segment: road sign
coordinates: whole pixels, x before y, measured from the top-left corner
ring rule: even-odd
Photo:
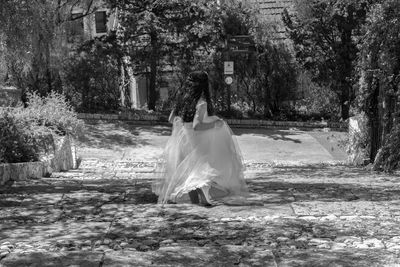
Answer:
[[[228,85],[232,84],[233,80],[233,79],[231,76],[227,76],[225,79],[225,83]]]
[[[232,61],[225,61],[224,64],[224,74],[227,75],[233,75],[234,73],[234,62]]]

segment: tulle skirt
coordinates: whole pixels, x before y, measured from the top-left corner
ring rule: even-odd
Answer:
[[[163,156],[156,169],[156,179],[152,186],[153,192],[159,196],[158,203],[165,203],[169,201],[179,203],[190,202],[188,192],[207,185],[210,189],[208,194],[214,200],[238,196],[248,196],[248,190],[244,178],[244,168],[242,156],[237,143],[228,125],[224,122],[222,127],[201,131],[194,131],[191,123],[183,123],[179,118],[175,118],[173,125],[173,130],[165,148]]]

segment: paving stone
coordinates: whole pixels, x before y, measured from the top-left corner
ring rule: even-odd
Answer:
[[[378,248],[384,248],[385,246],[382,241],[376,238],[369,238],[371,239],[366,239],[362,242],[365,244],[369,246],[369,247]]]
[[[79,262],[87,255],[96,254],[94,265],[98,266],[103,256],[103,266],[137,265],[192,266],[303,266],[381,266],[400,263],[396,259],[400,244],[400,214],[398,194],[400,187],[395,180],[383,181],[381,176],[345,167],[275,167],[259,164],[260,169],[247,181],[252,192],[247,204],[239,206],[229,202],[209,208],[189,204],[157,205],[148,180],[137,180],[126,177],[106,177],[112,173],[106,168],[116,167],[120,173],[125,173],[124,165],[103,165],[106,175],[100,177],[98,173],[82,172],[65,173],[31,183],[16,183],[13,193],[0,196],[0,254],[4,253],[0,266],[23,266],[32,257],[39,257],[32,266],[41,266],[47,256],[50,264],[62,260],[71,265],[91,266],[91,262]],[[357,195],[360,199],[349,201],[347,195]],[[76,255],[66,260],[63,255]],[[53,191],[57,199],[50,198]]]
[[[98,267],[103,255],[102,253],[90,252],[65,252],[61,253],[41,252],[34,252],[32,253],[12,253],[0,261],[0,265],[6,267],[19,267],[30,266],[34,267],[49,266],[77,266]]]

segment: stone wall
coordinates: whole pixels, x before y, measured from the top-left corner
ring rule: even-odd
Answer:
[[[76,168],[76,158],[74,146],[72,143],[72,138],[69,136],[64,136],[59,140],[55,141],[55,151],[47,157],[47,159],[43,161],[45,165],[45,172],[47,175],[53,173],[51,172],[67,171],[71,169]]]
[[[39,162],[10,163],[4,164],[0,164],[0,189],[4,185],[11,181],[17,181],[26,180],[32,178],[38,178],[49,175],[54,172],[65,171],[72,169],[77,167],[76,164],[75,148],[72,142],[72,138],[67,135],[56,142],[55,147],[55,151],[45,159]]]
[[[308,122],[286,121],[277,121],[259,120],[237,119],[226,119],[226,121],[230,126],[240,128],[306,128],[310,129],[315,128],[325,129],[330,130],[328,129],[343,131],[347,131],[348,127],[348,123],[332,122]],[[113,121],[118,120],[128,121],[140,125],[145,125],[168,124],[166,116],[161,115],[157,114],[135,114],[131,113],[123,114],[97,114],[79,113],[78,116],[80,119],[89,120],[109,120]]]
[[[3,106],[10,106],[14,105],[20,101],[21,97],[22,91],[17,89],[14,87],[2,87],[0,84],[0,107]]]
[[[44,172],[44,164],[41,162],[28,162],[26,163],[0,164],[0,187],[5,184],[9,181],[16,181],[25,180],[31,178],[38,178],[43,176]]]

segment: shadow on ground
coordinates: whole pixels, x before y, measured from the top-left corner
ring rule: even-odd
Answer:
[[[151,180],[113,179],[84,179],[64,178],[62,174],[57,177],[19,182],[0,195],[0,242],[10,242],[12,249],[0,262],[3,266],[68,266],[72,264],[86,266],[230,266],[238,265],[255,266],[380,266],[384,263],[395,261],[392,254],[382,248],[366,249],[347,248],[332,250],[324,248],[321,244],[344,242],[351,237],[362,240],[371,238],[371,232],[381,240],[390,239],[393,234],[400,234],[400,226],[391,221],[380,224],[377,218],[385,215],[385,210],[376,209],[377,217],[348,222],[339,220],[307,220],[294,216],[283,216],[282,211],[291,205],[296,213],[307,215],[309,204],[328,208],[330,213],[335,213],[333,204],[344,203],[351,208],[350,214],[358,214],[353,207],[365,203],[369,208],[374,202],[390,201],[389,214],[395,214],[394,209],[400,210],[399,184],[394,178],[373,174],[361,169],[341,167],[299,167],[295,168],[275,168],[248,181],[252,198],[261,202],[261,206],[232,207],[223,205],[210,208],[187,204],[156,206],[157,197],[151,193]],[[253,216],[238,216],[244,212]],[[276,209],[271,216],[272,206]],[[342,205],[338,210],[343,213]],[[363,211],[369,209],[361,206]]]
[[[85,131],[78,137],[77,141],[82,145],[94,148],[113,149],[111,148],[128,146],[149,145],[147,136],[149,134],[159,136],[169,136],[171,132],[169,127],[161,126],[140,126],[134,125],[124,122],[111,122],[94,121],[85,123]]]
[[[233,129],[234,134],[239,136],[242,135],[248,135],[262,137],[267,137],[272,139],[275,140],[287,141],[295,143],[301,143],[301,140],[295,138],[298,133],[295,131],[284,130],[272,129],[255,129],[235,128],[237,129]]]

